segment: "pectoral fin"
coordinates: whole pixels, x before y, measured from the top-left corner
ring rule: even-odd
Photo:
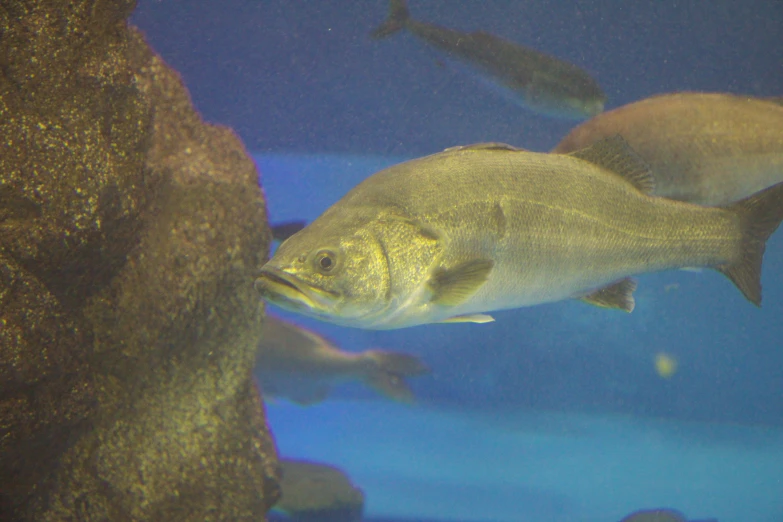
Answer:
[[[581,298],[582,301],[596,306],[619,309],[631,313],[635,306],[635,302],[633,293],[637,287],[637,283],[632,279],[626,278],[591,293]]]
[[[448,269],[438,269],[431,277],[427,284],[432,294],[431,302],[444,306],[457,306],[465,302],[476,293],[481,286],[486,282],[494,265],[494,261],[482,259],[469,261]]]
[[[468,314],[466,315],[460,315],[448,318],[438,322],[441,323],[475,323],[482,324],[496,321],[492,316],[485,314]]]

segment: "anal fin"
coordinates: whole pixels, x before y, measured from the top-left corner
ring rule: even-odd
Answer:
[[[465,315],[460,315],[452,317],[439,321],[439,323],[475,323],[482,324],[496,321],[492,316],[485,314],[467,314]]]
[[[579,299],[585,302],[599,307],[620,309],[629,313],[633,311],[635,304],[633,293],[637,287],[636,281],[630,278],[625,278],[612,284],[597,290]]]

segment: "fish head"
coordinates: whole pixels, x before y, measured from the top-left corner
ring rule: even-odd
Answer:
[[[325,224],[316,220],[313,224],[296,233],[281,244],[272,259],[262,267],[256,286],[265,300],[282,308],[331,322],[342,324],[361,322],[367,315],[371,315],[382,305],[389,286],[388,275],[383,254],[371,230],[361,220],[350,222],[343,220]]]
[[[256,286],[265,300],[282,308],[336,324],[364,328],[386,328],[385,323],[399,305],[422,280],[420,265],[410,263],[410,253],[427,247],[416,242],[406,221],[384,215],[373,208],[351,212],[327,212],[302,230],[289,238],[280,246],[271,260],[262,267]],[[416,261],[429,262],[430,258],[425,259],[417,258]]]
[[[596,85],[589,84],[581,85],[560,85],[545,83],[540,83],[535,80],[527,85],[523,92],[524,104],[543,114],[560,118],[576,120],[584,120],[595,116],[605,109],[606,97],[602,90]]]

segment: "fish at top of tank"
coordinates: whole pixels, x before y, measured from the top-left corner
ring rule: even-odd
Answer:
[[[524,107],[540,114],[555,117],[580,120],[589,118],[603,111],[607,97],[596,80],[581,68],[555,57],[482,31],[467,33],[415,20],[410,14],[406,0],[391,0],[388,19],[370,34],[375,39],[385,38],[405,28],[419,39],[443,53],[448,57],[471,66],[481,73],[483,78],[501,88],[501,93]]]

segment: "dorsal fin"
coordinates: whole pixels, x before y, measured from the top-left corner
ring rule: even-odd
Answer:
[[[479,143],[467,145],[450,147],[444,150],[443,152],[453,152],[461,150],[495,150],[518,151],[525,151],[525,149],[518,148],[504,143],[496,142],[486,142],[484,143]]]
[[[462,315],[455,316],[439,321],[439,323],[475,323],[482,324],[491,322],[495,321],[493,317],[489,315],[485,314],[468,314]]]
[[[619,134],[614,136],[602,139],[583,149],[572,152],[569,155],[589,162],[615,173],[628,181],[643,193],[650,194],[654,189],[654,180],[649,166],[627,143]]]

